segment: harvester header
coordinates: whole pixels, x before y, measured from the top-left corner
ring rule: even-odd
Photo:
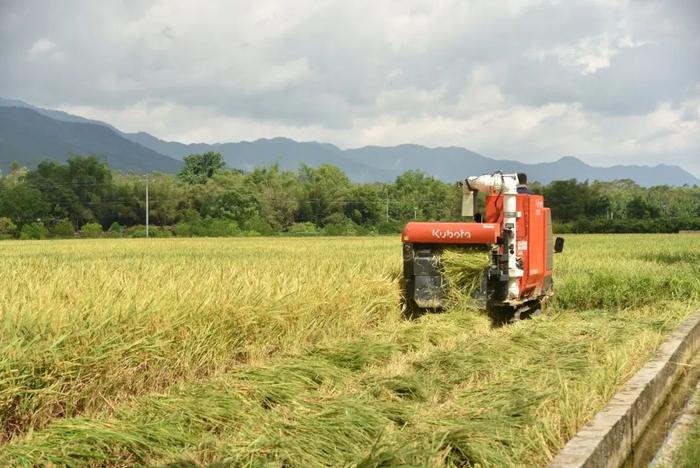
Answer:
[[[403,231],[402,240],[404,243],[408,242],[420,244],[430,243],[457,244],[496,244],[500,232],[499,225],[494,223],[435,223],[411,222],[406,225]]]
[[[544,197],[532,193],[518,181],[522,178],[517,174],[496,173],[467,178],[459,184],[463,189],[462,216],[474,217],[474,199],[477,192],[487,192],[485,215],[472,222],[411,222],[406,225],[402,234],[404,265],[405,301],[407,311],[411,314],[428,309],[442,309],[446,303],[446,285],[441,268],[441,253],[447,247],[472,246],[490,251],[490,265],[485,269],[477,296],[484,300],[487,310],[499,316],[508,315],[520,318],[539,312],[542,300],[553,294],[552,270],[553,266],[553,252],[563,250],[563,239],[553,240],[550,209],[544,206]]]

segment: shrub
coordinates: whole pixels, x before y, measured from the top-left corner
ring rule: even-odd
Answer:
[[[123,237],[124,235],[124,227],[122,226],[117,222],[113,222],[106,233],[107,236],[112,238],[116,238]]]
[[[240,234],[240,230],[235,222],[222,219],[211,219],[209,220],[205,220],[204,224],[204,235],[212,237],[225,237],[236,236]]]
[[[198,211],[191,208],[186,208],[188,209],[183,210],[181,214],[181,221],[187,223],[194,223],[201,222],[202,219],[200,214]]]
[[[193,235],[193,232],[191,224],[186,222],[182,222],[177,224],[174,228],[174,232],[176,236],[181,237],[189,237]]]
[[[20,239],[26,240],[29,239],[43,239],[47,238],[48,234],[48,229],[40,222],[34,222],[23,226],[20,233]]]
[[[360,236],[376,236],[378,233],[377,229],[373,226],[361,225],[356,225],[355,228],[355,235]]]
[[[101,225],[97,223],[88,223],[83,225],[80,231],[81,237],[88,238],[97,238],[103,236],[103,230]]]
[[[145,236],[145,226],[143,225],[135,225],[128,227],[125,231],[125,235],[126,237],[135,238],[144,238]]]
[[[7,217],[0,217],[0,240],[15,238],[17,230],[17,226],[13,223],[11,219]]]
[[[357,226],[353,221],[341,214],[333,214],[325,219],[325,225],[323,229],[323,234],[330,236],[352,236],[357,235]]]
[[[173,236],[173,231],[169,228],[157,226],[153,226],[149,225],[148,237],[158,238],[171,237]],[[146,230],[144,225],[136,225],[126,228],[124,231],[124,236],[132,238],[146,238]]]
[[[293,236],[317,236],[321,234],[321,232],[318,227],[314,224],[310,222],[304,222],[302,223],[294,223],[287,229],[286,234]]]
[[[376,230],[378,234],[395,234],[400,233],[403,229],[404,223],[399,221],[392,220],[390,221],[383,221],[377,224]]]
[[[253,231],[259,235],[269,236],[275,234],[275,231],[267,221],[258,215],[257,215],[246,221],[242,226],[244,230],[249,231]]]
[[[578,220],[565,223],[554,221],[554,232],[563,234],[564,233],[675,233],[681,230],[700,230],[700,218],[684,217],[672,218],[616,219],[615,220],[582,218]]]
[[[208,218],[198,222],[191,224],[191,233],[193,236],[206,237],[228,237],[240,235],[241,232],[236,223],[229,220],[213,218]]]
[[[67,219],[62,219],[57,223],[53,226],[50,232],[51,237],[58,238],[71,238],[75,236],[75,229],[71,221]]]
[[[351,224],[330,224],[326,225],[323,229],[323,234],[329,236],[353,236],[358,235],[354,224],[355,223]]]
[[[149,226],[149,234],[148,232],[149,237],[158,238],[163,238],[172,237],[173,233],[170,229],[166,227],[154,226]],[[145,234],[145,228],[144,230],[144,236]]]

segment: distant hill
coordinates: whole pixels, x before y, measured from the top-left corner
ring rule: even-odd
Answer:
[[[356,161],[346,155],[344,151],[333,145],[314,142],[299,142],[285,138],[260,139],[252,142],[224,143],[212,144],[186,144],[163,141],[145,132],[130,134],[123,134],[126,138],[174,158],[182,159],[188,154],[215,151],[221,153],[229,167],[250,170],[257,166],[266,166],[277,163],[281,169],[297,170],[301,164],[316,166],[327,163],[339,166],[355,181],[369,181],[392,180],[397,175],[392,171],[382,171],[372,164]]]
[[[548,183],[554,180],[563,180],[568,179],[609,181],[620,179],[631,179],[643,186],[664,185],[700,185],[700,180],[680,167],[661,164],[656,166],[620,165],[609,167],[601,167],[591,166],[574,157],[568,156],[553,162],[529,164],[510,160],[498,160],[458,147],[430,148],[418,145],[400,145],[393,147],[380,147],[372,146],[346,150],[345,153],[355,161],[367,163],[371,161],[381,170],[401,173],[407,170],[425,168],[432,175],[442,180],[451,181],[473,174],[490,173],[498,170],[511,173],[522,172],[527,173],[530,180]]]
[[[0,166],[5,172],[13,160],[34,168],[41,160],[50,159],[65,162],[70,155],[78,154],[82,155],[93,154],[104,157],[112,168],[125,171],[148,171],[177,172],[182,166],[182,162],[158,153],[131,141],[104,125],[80,122],[71,122],[50,118],[29,108],[9,107],[0,107]]]
[[[458,147],[431,148],[419,145],[409,144],[388,147],[374,146],[343,150],[331,144],[315,142],[300,142],[285,138],[260,139],[250,142],[184,144],[162,140],[145,132],[123,133],[106,123],[87,119],[60,111],[39,108],[23,102],[0,98],[0,111],[6,106],[23,107],[59,124],[85,125],[93,130],[84,134],[65,126],[53,133],[54,143],[47,146],[41,124],[36,130],[37,139],[26,121],[24,137],[5,138],[1,135],[14,132],[0,127],[0,164],[5,167],[9,158],[31,165],[46,157],[65,159],[65,152],[104,154],[114,168],[124,170],[156,170],[170,172],[179,171],[179,161],[189,154],[210,151],[220,151],[229,167],[247,170],[276,163],[283,169],[296,170],[302,163],[314,166],[325,163],[337,165],[346,172],[352,180],[361,182],[389,181],[407,170],[418,169],[449,183],[469,175],[493,172],[499,170],[506,172],[526,172],[531,180],[544,183],[571,178],[606,181],[618,179],[631,179],[644,186],[661,185],[700,185],[700,179],[679,167],[672,165],[643,166],[635,165],[604,167],[591,166],[574,157],[568,156],[553,162],[530,164],[512,160],[498,160]],[[109,144],[97,137],[95,126],[109,129]]]
[[[20,100],[5,99],[0,97],[0,107],[17,107],[30,109],[48,117],[58,120],[68,122],[76,122],[96,124],[108,127],[118,133],[122,133],[110,124],[100,121],[86,118],[68,113],[63,111],[40,108],[32,105]]]
[[[229,167],[249,169],[257,165],[266,165],[276,162],[284,169],[295,169],[303,162],[313,166],[326,162],[340,166],[354,181],[389,181],[407,170],[421,170],[444,181],[451,182],[470,175],[494,172],[499,170],[505,172],[526,172],[531,180],[546,183],[556,180],[568,179],[609,181],[619,179],[631,179],[643,186],[664,185],[700,185],[700,180],[678,166],[661,164],[656,166],[618,165],[607,167],[591,166],[574,157],[568,156],[553,162],[529,164],[516,161],[495,159],[458,147],[431,148],[419,145],[407,144],[389,147],[373,146],[343,150],[333,145],[314,142],[299,142],[284,138],[262,139],[251,142],[212,144],[186,144],[163,141],[149,134],[143,132],[136,134],[125,134],[126,137],[145,146],[175,158],[181,158],[188,154],[209,151],[218,151],[223,155]]]

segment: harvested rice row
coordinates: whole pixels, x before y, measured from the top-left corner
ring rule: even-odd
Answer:
[[[57,421],[44,430],[5,446],[0,463],[43,464],[77,464],[88,463],[118,465],[187,462],[202,464],[221,462],[236,465],[256,465],[267,463],[289,466],[406,464],[411,466],[441,463],[498,466],[513,464],[542,465],[614,392],[653,351],[663,337],[687,312],[686,308],[670,307],[660,318],[646,314],[632,325],[612,329],[606,326],[612,321],[629,322],[636,312],[574,314],[570,312],[546,316],[510,327],[491,329],[485,317],[457,311],[427,317],[359,339],[341,342],[258,366],[243,366],[211,380],[174,387],[164,394],[152,394],[116,408],[115,413]]]

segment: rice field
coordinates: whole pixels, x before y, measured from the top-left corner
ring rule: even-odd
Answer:
[[[544,465],[641,365],[675,326],[700,304],[700,237],[678,235],[568,236],[566,250],[555,258],[555,298],[543,316],[497,329],[463,294],[447,312],[405,321],[400,310],[401,246],[398,237],[373,238],[141,239],[1,242],[0,249],[0,466],[70,465],[115,466],[175,464],[179,466],[221,465],[226,466],[539,466]]]

